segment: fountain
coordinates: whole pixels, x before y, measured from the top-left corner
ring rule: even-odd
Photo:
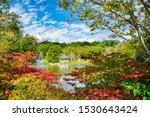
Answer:
[[[37,67],[40,68],[45,67],[43,56],[42,52],[40,52],[40,53],[37,60],[36,59]]]

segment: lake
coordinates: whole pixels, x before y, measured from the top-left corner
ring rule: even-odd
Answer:
[[[67,75],[67,74],[72,72],[72,71],[76,69],[74,68],[82,68],[86,66],[86,64],[80,64],[82,63],[78,64],[80,63],[76,64],[72,64],[63,63],[59,64],[49,64],[38,66],[36,66],[36,67],[44,69],[46,71],[57,73],[61,74],[61,76],[59,76],[59,84],[54,85],[57,87],[60,87],[67,91],[74,92],[74,88],[77,87],[85,87],[85,85],[84,84],[79,82],[78,80],[74,80],[75,76]]]

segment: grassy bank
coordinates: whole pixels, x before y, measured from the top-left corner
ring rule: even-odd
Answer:
[[[66,64],[71,65],[81,64],[88,65],[88,66],[93,64],[89,61],[91,60],[84,60],[82,59],[74,61],[64,62],[51,63],[44,59],[44,62],[45,64],[56,65]]]

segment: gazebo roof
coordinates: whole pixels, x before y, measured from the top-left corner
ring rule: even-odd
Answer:
[[[65,59],[69,59],[70,57],[66,55],[63,55],[59,58]]]

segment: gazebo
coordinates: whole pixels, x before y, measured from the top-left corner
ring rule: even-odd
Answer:
[[[71,61],[70,60],[70,57],[66,55],[62,55],[61,57],[60,55],[60,60],[58,60],[62,63]]]

